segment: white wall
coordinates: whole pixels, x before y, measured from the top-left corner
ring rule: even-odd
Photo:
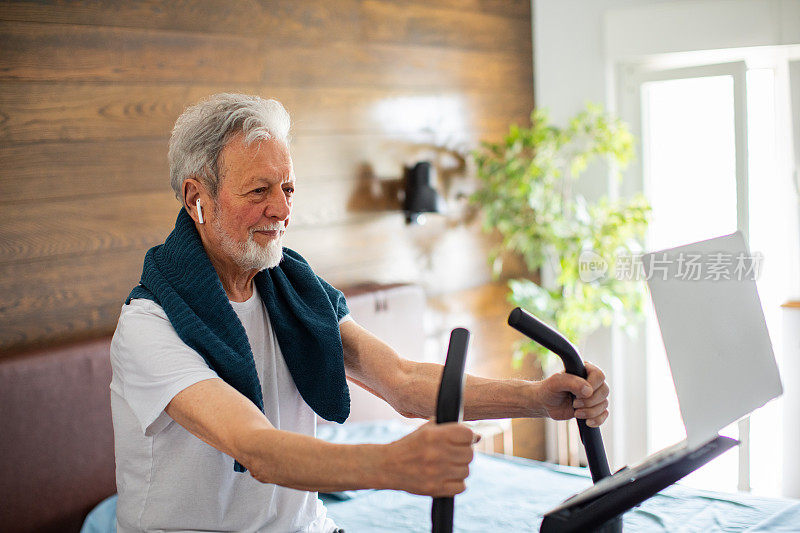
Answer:
[[[549,108],[553,119],[558,123],[564,121],[580,109],[586,100],[612,105],[611,83],[607,71],[609,61],[662,53],[800,43],[800,0],[533,0],[534,71],[535,105]]]

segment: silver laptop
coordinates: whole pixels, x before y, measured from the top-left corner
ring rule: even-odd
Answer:
[[[642,262],[674,382],[687,435],[686,440],[650,456],[637,465],[624,468],[568,501],[572,504],[590,499],[664,466],[665,462],[676,461],[688,455],[706,453],[712,458],[726,450],[700,450],[704,447],[732,447],[736,441],[716,439],[720,430],[782,394],[782,387],[755,281],[760,264],[760,258],[749,253],[741,231],[732,234],[666,250],[645,254]]]

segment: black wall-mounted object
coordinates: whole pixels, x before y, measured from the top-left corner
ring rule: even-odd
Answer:
[[[407,224],[423,223],[424,219],[421,215],[425,213],[444,213],[446,209],[444,201],[432,185],[435,171],[430,162],[419,162],[413,167],[405,167],[405,194],[403,206]]]

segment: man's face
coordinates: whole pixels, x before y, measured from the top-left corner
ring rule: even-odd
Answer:
[[[213,247],[212,251],[229,257],[243,270],[271,268],[278,264],[282,256],[282,239],[290,219],[295,182],[292,163],[288,148],[285,144],[277,140],[257,141],[248,146],[244,145],[240,135],[233,138],[222,151],[219,162],[220,184],[214,206],[214,215],[211,221],[209,245]]]

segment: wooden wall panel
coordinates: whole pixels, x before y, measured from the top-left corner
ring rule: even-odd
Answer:
[[[257,86],[227,85],[151,85],[147,86],[66,82],[56,84],[0,81],[0,138],[1,142],[26,142],[92,140],[100,141],[145,138],[167,140],[175,120],[188,104],[212,93],[221,91],[258,92]]]
[[[0,20],[27,21],[160,30],[171,30],[203,34],[215,34],[269,36],[277,42],[300,40],[313,45],[357,35],[361,16],[358,9],[359,0],[338,0],[334,2],[323,0],[306,0],[302,2],[256,2],[249,0],[197,0],[183,1],[141,0],[133,2],[122,2],[118,0],[69,0],[65,1],[5,1],[0,9]]]
[[[423,47],[376,44],[366,48],[361,43],[337,43],[322,47],[290,47],[268,50],[264,82],[287,83],[302,86],[358,86],[444,89],[454,87],[467,87],[493,92],[498,95],[506,88],[517,89],[529,85],[532,78],[532,64],[521,64],[506,53]],[[293,57],[292,61],[287,62],[285,57]]]
[[[493,15],[488,13],[439,5],[435,2],[427,4],[406,5],[378,0],[364,2],[366,19],[363,29],[369,41],[407,44],[412,43],[420,45],[441,47],[446,46],[468,49],[487,50],[511,50],[524,53],[528,46],[526,40],[530,34],[530,30],[513,18]]]
[[[0,22],[0,75],[5,79],[43,81],[174,81],[211,82],[222,79],[230,83],[257,83],[299,86],[450,87],[495,88],[499,80],[515,88],[529,86],[532,65],[522,65],[506,52],[437,48],[380,43],[365,48],[363,42],[341,42],[326,46],[288,44],[275,44],[255,38],[211,34],[199,35],[183,32],[38,23]]]
[[[279,99],[292,114],[294,134],[387,133],[418,138],[425,132],[429,138],[455,134],[472,138],[507,129],[509,122],[525,120],[529,113],[525,91],[504,89],[503,98],[491,93],[430,90],[418,91],[381,90],[369,88],[325,88],[285,87],[231,84],[227,85],[195,85],[91,84],[68,82],[58,84],[3,81],[0,77],[0,142],[18,142],[153,139],[166,140],[176,119],[185,107],[215,92],[244,92]]]
[[[170,191],[168,177],[167,144],[165,139],[138,139],[134,140],[93,140],[82,142],[0,143],[0,202],[10,202],[104,195],[132,192]],[[303,191],[312,191],[310,180],[327,177],[344,182],[352,182],[367,178],[375,181],[400,179],[402,163],[411,164],[418,160],[428,158],[452,159],[456,148],[475,145],[479,139],[499,139],[506,131],[497,118],[494,124],[483,129],[479,138],[474,131],[455,131],[432,134],[415,132],[399,134],[355,133],[339,133],[334,136],[326,133],[294,135],[291,146],[295,172]],[[526,116],[520,112],[519,122]],[[302,194],[298,201],[307,201]],[[319,196],[313,193],[311,201]]]
[[[437,0],[434,4],[446,8],[506,16],[518,20],[530,21],[531,16],[529,3],[521,2],[514,0]],[[402,7],[407,7],[422,4],[432,4],[424,0],[390,0],[391,3]]]
[[[135,248],[140,249],[163,240],[169,227],[174,223],[178,208],[176,199],[163,192],[150,193],[137,193],[69,199],[45,202],[24,202],[4,205],[3,216],[10,218],[15,223],[0,225],[0,258],[14,258],[14,262],[68,254],[81,254],[93,252]]]
[[[89,195],[115,195],[120,193],[170,190],[168,180],[167,146],[163,139],[149,140],[82,142],[61,142],[12,144],[6,143],[0,144],[0,202],[38,201],[65,198],[83,197]]]
[[[333,41],[414,44],[495,50],[513,50],[525,53],[530,47],[530,25],[520,24],[520,18],[530,18],[529,7],[518,1],[452,0],[430,2],[423,0],[304,0],[300,2],[254,2],[246,0],[197,0],[189,2],[138,1],[127,7],[117,0],[79,0],[62,2],[6,1],[0,9],[0,20],[108,26],[113,27],[154,29],[267,37],[273,43],[289,42],[318,45]]]
[[[231,83],[257,83],[264,68],[265,58],[259,39],[224,35],[199,35],[191,33],[90,26],[12,22],[0,22],[0,74],[3,79],[49,81],[160,81],[193,80],[197,82],[224,79]]]
[[[45,260],[7,263],[0,264],[0,315],[2,319],[2,348],[6,351],[36,347],[54,343],[108,334],[115,327],[121,307],[131,288],[139,281],[143,258],[143,249],[76,255]]]
[[[467,154],[481,139],[501,137],[509,123],[526,121],[533,102],[529,1],[525,0],[372,0],[246,1],[184,0],[179,2],[102,0],[4,1],[0,10],[0,352],[112,332],[122,300],[138,278],[144,251],[164,238],[172,226],[178,205],[168,187],[167,141],[175,119],[187,105],[218,91],[249,92],[282,100],[294,117],[292,152],[298,177],[298,198],[287,242],[306,256],[324,276],[340,286],[368,280],[420,282],[433,296],[454,293],[489,282],[484,256],[491,242],[464,213],[463,195],[470,190]],[[440,165],[440,187],[452,205],[451,215],[431,218],[427,227],[406,227],[396,197],[403,165],[430,158]]]

